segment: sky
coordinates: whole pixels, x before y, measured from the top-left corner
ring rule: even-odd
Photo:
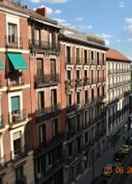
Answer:
[[[107,46],[120,50],[123,53],[129,57],[132,58],[132,0],[22,0],[26,5],[27,3],[29,7],[33,9],[38,7],[45,6],[47,7],[48,13],[48,17],[58,20],[61,23],[72,28],[76,28],[76,29],[89,34],[95,34],[104,38],[106,42]]]

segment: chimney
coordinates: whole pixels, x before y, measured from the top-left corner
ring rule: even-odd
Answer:
[[[41,8],[37,8],[35,11],[39,14],[45,17],[47,17],[47,11],[46,7],[39,7]]]

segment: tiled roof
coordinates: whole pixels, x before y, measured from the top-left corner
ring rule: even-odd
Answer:
[[[112,60],[121,61],[125,62],[123,61],[127,62],[131,62],[130,61],[127,57],[117,50],[113,49],[109,49],[106,53],[106,56],[107,60]]]
[[[1,2],[0,3],[0,7],[5,8],[9,10],[15,11],[19,13],[22,13],[30,17],[38,19],[52,24],[57,25],[58,25],[57,21],[51,19],[43,16],[30,9],[26,8],[23,7],[14,3],[6,1],[5,2],[3,1]]]
[[[106,50],[108,49],[104,44],[104,43],[102,44],[101,42],[97,41],[98,40],[93,38],[90,40],[88,39],[88,35],[84,33],[82,33],[73,29],[67,28],[68,27],[63,27],[61,30],[61,34],[60,38],[63,39],[67,39],[73,42],[74,41],[80,42],[81,44],[90,45],[88,46],[98,47]],[[90,36],[89,37],[90,39]]]

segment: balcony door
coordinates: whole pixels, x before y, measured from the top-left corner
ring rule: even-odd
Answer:
[[[20,96],[14,96],[12,97],[11,98],[11,111],[12,113],[16,113],[20,112]]]
[[[71,63],[71,47],[67,46],[66,48],[67,56],[67,63]]]
[[[8,44],[17,44],[18,43],[17,30],[17,24],[9,23],[8,24]]]
[[[51,59],[50,61],[51,65],[51,77],[52,79],[56,79],[56,60],[55,59]]]
[[[55,89],[51,90],[51,105],[53,108],[56,107],[57,103],[57,91],[58,90]]]
[[[44,96],[44,91],[40,91],[39,93],[38,91],[38,111],[41,112],[43,111],[45,107]]]
[[[44,68],[43,59],[39,59],[41,58],[37,59],[37,76],[42,77],[44,74]]]

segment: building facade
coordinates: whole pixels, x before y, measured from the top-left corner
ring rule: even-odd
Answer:
[[[20,8],[6,1],[2,1],[4,2],[0,2],[0,25],[1,29],[0,34],[0,60],[1,64],[0,79],[0,138],[0,163],[1,167],[0,172],[0,183],[8,183],[12,184],[17,183],[34,183],[33,155],[33,151],[27,146],[26,141],[26,128],[28,123],[31,119],[31,112],[30,89],[30,67],[28,41],[28,15]]]
[[[131,79],[130,64],[130,60],[118,51],[116,50],[111,49],[107,52],[106,67],[106,84],[107,96],[106,100],[107,104],[107,130],[106,134],[108,137],[112,135],[117,134],[117,132],[125,130],[124,126],[128,127],[127,126],[129,122],[129,97],[131,89]]]
[[[46,19],[44,13],[46,9],[39,9],[39,14],[33,13],[28,21],[29,39],[30,56],[31,70],[31,85],[32,107],[32,113],[33,115],[31,131],[32,131],[31,136],[32,141],[34,153],[35,183],[44,184],[49,184],[56,183],[54,184],[62,183],[63,178],[62,158],[62,142],[61,138],[64,133],[65,125],[61,99],[60,96],[61,96],[60,73],[60,61],[59,56],[60,52],[59,41],[58,37],[60,29],[56,22],[49,19]],[[32,137],[34,131],[34,140]]]
[[[8,0],[4,0],[0,2],[0,27],[2,28],[0,32],[0,167],[0,183],[7,184],[69,184],[73,182],[86,170],[90,168],[94,169],[94,165],[97,159],[107,148],[107,141],[106,137],[117,132],[128,120],[129,110],[130,75],[129,60],[116,51],[108,50],[103,40],[96,37],[85,35],[73,30],[59,26],[57,22],[47,17],[45,8],[39,8],[34,11],[20,5],[15,4]]]
[[[63,149],[65,162],[64,167],[64,183],[68,184],[75,180],[75,179],[87,169],[92,167],[93,163],[100,154],[104,151],[105,139],[104,140],[106,130],[105,123],[105,106],[103,101],[105,97],[106,93],[105,87],[106,79],[106,48],[103,42],[100,42],[94,39],[90,40],[79,33],[71,30],[64,29],[62,34],[60,36],[61,54],[60,52],[61,70],[62,96],[63,108],[65,109],[66,113],[65,117],[66,121],[66,130],[65,137],[63,143]]]

